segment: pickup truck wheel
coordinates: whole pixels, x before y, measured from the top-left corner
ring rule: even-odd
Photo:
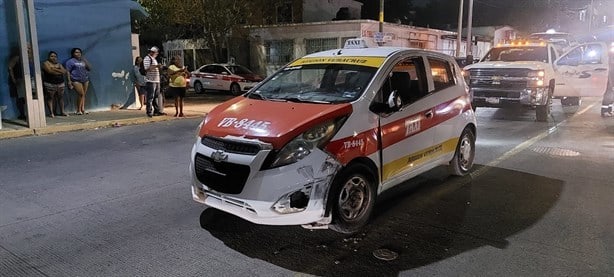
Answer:
[[[458,176],[465,176],[469,171],[473,165],[475,154],[475,134],[469,128],[465,128],[461,134],[458,144],[457,144],[455,153],[448,167],[450,174]]]
[[[550,109],[550,104],[545,104],[547,105],[541,105],[536,107],[536,121],[541,122],[547,122],[548,120],[549,113]]]
[[[564,97],[566,98],[561,98],[561,105],[566,106],[578,106],[581,104],[581,100],[580,97]]]
[[[550,114],[551,107],[552,97],[554,90],[554,80],[552,80],[549,87],[547,99],[545,105],[540,105],[536,107],[536,121],[541,122],[547,122],[548,118]]]
[[[332,212],[332,221],[329,228],[337,232],[347,234],[352,234],[358,232],[368,221],[373,210],[376,195],[375,184],[375,178],[371,170],[367,166],[360,164],[353,164],[344,169],[335,179],[331,188],[330,197]]]

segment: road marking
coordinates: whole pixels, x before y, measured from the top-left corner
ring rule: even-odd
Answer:
[[[567,119],[564,120],[552,127],[527,140],[508,151],[496,159],[490,162],[484,166],[478,169],[473,171],[469,174],[472,178],[476,178],[486,173],[492,168],[497,166],[504,161],[512,157],[518,153],[526,149],[540,140],[544,138],[558,130],[559,126],[567,122],[568,119],[574,118],[586,112],[595,106],[595,102],[587,107],[576,113]]]

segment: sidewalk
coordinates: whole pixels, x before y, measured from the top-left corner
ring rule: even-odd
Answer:
[[[173,116],[175,112],[174,103],[173,99],[166,99],[165,108],[166,116],[161,116],[147,117],[144,106],[142,110],[134,109],[123,109],[95,112],[91,112],[86,115],[75,115],[71,114],[67,117],[57,116],[53,118],[47,117],[46,119],[47,127],[28,129],[26,121],[17,119],[9,120],[3,119],[0,131],[0,139],[4,139],[37,135],[43,135],[71,131],[113,127],[138,124],[144,124],[153,122],[173,120],[179,120],[189,118],[201,118],[214,107],[225,100],[232,98],[232,96],[221,93],[194,95],[196,94],[190,93],[186,96],[184,103],[184,118],[177,118]]]

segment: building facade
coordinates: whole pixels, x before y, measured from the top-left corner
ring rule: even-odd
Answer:
[[[250,64],[253,70],[266,75],[270,74],[289,62],[304,55],[320,51],[342,47],[347,39],[354,38],[363,38],[375,44],[379,43],[383,46],[404,47],[433,50],[454,56],[456,49],[456,33],[454,32],[399,24],[383,23],[383,32],[379,33],[379,22],[372,20],[337,20],[332,21],[290,24],[281,24],[262,26],[253,26],[245,27],[249,30],[250,54]]]

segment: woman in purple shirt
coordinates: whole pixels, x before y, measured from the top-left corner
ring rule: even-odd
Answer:
[[[83,57],[81,48],[73,48],[71,51],[72,58],[66,62],[66,69],[68,72],[68,85],[70,89],[74,89],[77,93],[76,110],[76,115],[89,114],[84,110],[85,102],[85,98],[86,94],[89,84],[89,71],[91,70],[91,66],[87,60]]]

